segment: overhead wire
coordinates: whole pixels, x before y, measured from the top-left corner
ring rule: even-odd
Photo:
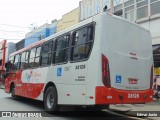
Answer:
[[[24,28],[31,28],[29,27],[25,27],[12,25],[6,24],[0,24],[0,25],[13,27]]]

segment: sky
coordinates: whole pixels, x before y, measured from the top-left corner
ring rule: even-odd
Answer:
[[[63,15],[78,7],[79,5],[79,1],[81,0],[0,0],[0,41],[5,39],[9,41],[7,42],[17,42],[24,38],[25,38],[25,34],[26,34],[32,30],[30,29],[34,26],[40,26],[46,23],[51,23],[52,20],[57,19],[57,20],[61,19],[62,15]]]

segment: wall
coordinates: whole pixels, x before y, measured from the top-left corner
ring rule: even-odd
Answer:
[[[16,51],[21,49],[24,48],[25,40],[25,39],[22,40],[16,43]]]
[[[69,27],[74,25],[79,22],[80,8],[79,7],[77,8],[62,16],[62,20],[61,18],[57,23],[57,32],[61,31]]]
[[[89,17],[90,17],[101,12],[103,12],[103,10],[104,6],[108,5],[107,6],[109,10],[111,5],[111,0],[82,0],[80,3],[80,19],[81,21],[88,18]],[[122,4],[123,0],[113,0],[113,6],[116,6]],[[124,2],[125,2],[130,0],[124,0]]]

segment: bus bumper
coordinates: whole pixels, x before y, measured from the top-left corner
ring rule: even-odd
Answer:
[[[113,88],[107,88],[102,86],[98,86],[97,88],[96,86],[96,98],[95,100],[96,104],[138,104],[142,103],[151,102],[153,101],[153,90],[150,89],[146,90],[136,90],[138,91],[134,90],[133,91],[129,90],[120,90]]]

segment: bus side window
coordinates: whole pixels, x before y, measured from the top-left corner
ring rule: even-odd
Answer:
[[[69,45],[70,35],[68,34],[66,35],[64,35],[56,39],[55,44],[54,54],[53,59],[53,64],[66,63],[68,60],[69,49]]]
[[[30,52],[29,62],[28,66],[29,68],[33,68],[34,66],[34,62],[36,50],[36,48],[33,48]]]
[[[13,71],[19,70],[20,68],[20,55],[18,55],[20,54],[16,55],[14,60],[13,67]]]
[[[52,45],[53,42],[52,41],[48,43],[44,43],[42,47],[41,56],[41,66],[46,66],[51,64],[52,50],[53,43]]]
[[[35,60],[34,63],[34,67],[39,67],[40,63],[40,57],[41,47],[38,47],[36,50]]]
[[[90,27],[85,27],[76,31],[73,32],[72,37],[71,55],[71,61],[79,61],[86,60],[89,56],[93,43],[93,26],[88,26]]]
[[[25,69],[25,62],[26,52],[23,52],[21,56],[21,64],[20,69]]]
[[[54,42],[50,42],[49,45],[49,46],[48,50],[49,48],[48,53],[48,63],[46,64],[50,65],[51,64],[52,56],[53,43]]]
[[[26,52],[25,61],[25,69],[29,68],[28,67],[29,59],[29,55],[30,51],[28,51]]]

